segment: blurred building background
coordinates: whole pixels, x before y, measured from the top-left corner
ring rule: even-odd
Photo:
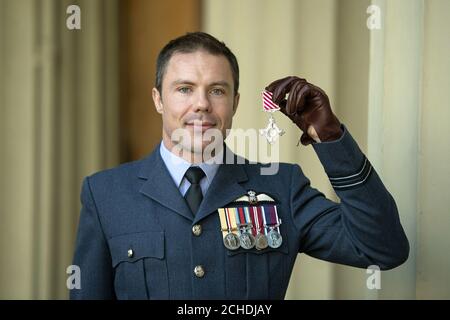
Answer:
[[[288,299],[316,298],[321,299],[450,299],[450,293],[450,100],[450,2],[445,0],[166,0],[0,0],[0,299],[64,299],[68,297],[66,269],[71,263],[80,207],[79,195],[82,178],[99,170],[142,157],[151,151],[161,138],[161,122],[151,99],[157,53],[167,41],[189,31],[201,30],[211,33],[230,47],[238,58],[241,70],[241,101],[234,123],[235,128],[263,128],[267,120],[260,106],[260,90],[273,80],[289,75],[303,76],[326,91],[339,118],[349,129],[371,161],[396,200],[411,246],[410,258],[405,265],[381,274],[381,290],[369,290],[366,286],[367,274],[365,270],[327,263],[303,255],[299,256],[287,295]],[[337,199],[311,147],[295,147],[300,134],[290,121],[279,115],[276,119],[287,132],[281,140],[281,160],[300,164],[315,186],[332,199]],[[81,30],[67,30],[67,7],[73,3],[81,7]],[[380,8],[381,28],[369,30],[367,8],[373,4]]]

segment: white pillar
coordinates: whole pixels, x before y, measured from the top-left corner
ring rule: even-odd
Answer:
[[[415,265],[417,240],[416,236],[417,224],[417,205],[419,130],[419,115],[421,104],[422,71],[423,29],[423,15],[424,9],[422,0],[387,1],[385,13],[383,85],[378,92],[374,89],[369,99],[378,99],[381,95],[383,100],[382,104],[373,103],[371,113],[381,115],[369,119],[369,138],[375,140],[381,140],[381,145],[373,143],[369,145],[369,154],[375,154],[374,158],[379,162],[374,164],[388,189],[396,200],[402,223],[410,243],[410,256],[407,263],[396,269],[382,274],[382,288],[379,294],[379,298],[415,298],[415,284],[416,272]],[[373,57],[375,64],[377,56]]]
[[[425,4],[422,96],[422,105],[420,121],[420,147],[418,151],[419,175],[418,195],[417,240],[417,285],[416,294],[418,299],[450,299],[450,254],[448,254],[450,246],[450,122],[450,42],[447,37],[450,33],[450,1],[444,0],[426,0]]]
[[[0,86],[0,148],[1,152],[0,181],[0,244],[1,248],[0,299],[11,299],[32,298],[33,280],[33,257],[32,252],[34,218],[33,214],[34,206],[34,190],[36,182],[34,172],[34,157],[35,153],[34,138],[35,133],[34,108],[34,50],[33,33],[34,25],[33,0],[17,1],[0,1],[0,31],[1,35]]]

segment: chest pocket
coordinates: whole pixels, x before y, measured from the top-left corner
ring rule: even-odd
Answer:
[[[226,249],[226,266],[225,268],[226,276],[227,298],[236,299],[273,299],[278,299],[284,295],[283,289],[287,284],[289,280],[289,272],[287,271],[289,263],[289,253],[288,240],[286,235],[282,233],[283,239],[282,245],[278,248],[267,248],[263,250],[258,250],[255,248],[248,250],[240,248],[232,251]]]
[[[115,271],[114,278],[114,283],[117,299],[169,299],[167,268],[165,256],[165,236],[163,231],[149,231],[115,236],[109,240],[112,259],[112,264]]]

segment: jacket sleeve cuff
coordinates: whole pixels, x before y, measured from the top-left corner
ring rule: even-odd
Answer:
[[[342,125],[343,134],[338,140],[327,142],[313,144],[313,147],[319,158],[332,185],[336,189],[344,189],[360,185],[366,181],[372,170],[371,164],[364,155],[346,127]]]

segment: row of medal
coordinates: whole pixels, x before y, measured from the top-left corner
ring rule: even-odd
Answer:
[[[275,248],[279,248],[282,243],[282,238],[279,227],[281,222],[278,216],[276,205],[265,205],[240,207],[220,208],[218,209],[223,237],[223,242],[226,248],[230,250],[235,250],[241,247],[244,249],[251,249],[255,247],[258,250],[262,250],[268,247]]]

